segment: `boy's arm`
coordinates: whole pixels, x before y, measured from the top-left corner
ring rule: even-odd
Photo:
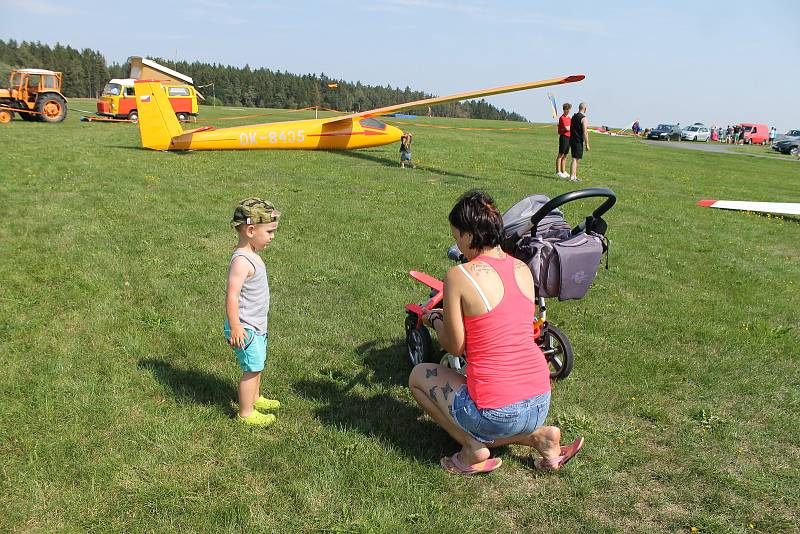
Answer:
[[[231,333],[229,342],[232,347],[243,347],[246,342],[246,337],[244,329],[240,322],[238,312],[239,296],[244,282],[248,276],[252,276],[254,272],[248,261],[244,258],[240,256],[235,258],[232,262],[229,270],[226,293],[226,313]]]

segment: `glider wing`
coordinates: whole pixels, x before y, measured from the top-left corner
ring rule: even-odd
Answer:
[[[446,96],[429,98],[365,111],[343,116],[330,118],[325,122],[373,117],[421,107],[494,95],[555,85],[577,82],[585,79],[584,75],[580,74],[563,77],[486,89],[467,92]]]
[[[751,201],[706,200],[699,200],[696,205],[708,207],[734,210],[791,215],[800,215],[800,203],[755,202]]]

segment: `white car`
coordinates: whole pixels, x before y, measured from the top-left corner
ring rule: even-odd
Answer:
[[[710,138],[711,134],[709,129],[705,126],[701,125],[692,125],[682,130],[681,139],[686,140],[695,141],[699,141],[708,142]]]

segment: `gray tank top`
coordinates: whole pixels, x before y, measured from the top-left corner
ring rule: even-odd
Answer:
[[[239,297],[239,319],[243,326],[254,330],[257,335],[263,335],[267,333],[267,319],[270,302],[270,295],[266,268],[260,257],[256,255],[251,256],[241,252],[233,252],[231,262],[238,256],[245,258],[253,267],[255,272],[251,277],[245,279]]]

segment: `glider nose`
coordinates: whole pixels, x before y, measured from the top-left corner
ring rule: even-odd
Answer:
[[[386,127],[386,135],[388,135],[391,143],[395,142],[399,142],[403,133],[402,130],[394,126],[387,124]]]

